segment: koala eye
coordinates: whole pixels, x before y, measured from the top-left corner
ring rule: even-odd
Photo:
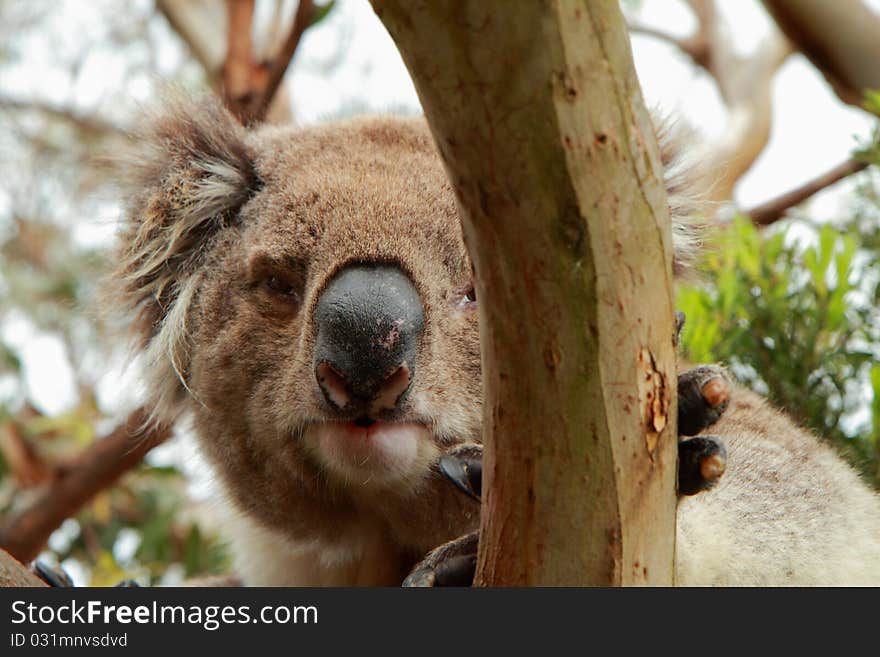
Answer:
[[[299,298],[296,288],[291,282],[280,276],[272,275],[266,279],[265,284],[268,289],[275,294],[286,298],[297,303]]]
[[[460,309],[472,309],[476,307],[477,299],[476,291],[473,283],[471,282],[461,288],[459,288],[456,295],[458,300],[456,304]]]

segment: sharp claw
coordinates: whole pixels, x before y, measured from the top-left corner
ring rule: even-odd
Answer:
[[[75,587],[69,575],[60,567],[56,568],[52,567],[40,561],[35,561],[30,565],[34,573],[51,587],[66,588]]]
[[[475,500],[480,501],[481,467],[481,463],[476,460],[464,459],[450,455],[443,455],[439,461],[439,470],[460,490]]]
[[[405,579],[402,584],[402,587],[412,588],[433,587],[436,585],[436,577],[433,570],[426,568],[421,568],[410,573]]]
[[[681,333],[686,321],[686,315],[681,311],[675,311],[674,316],[675,320],[675,324],[674,345],[677,347],[680,343]]]

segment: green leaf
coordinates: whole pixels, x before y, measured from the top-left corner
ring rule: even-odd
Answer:
[[[16,374],[20,374],[22,370],[22,363],[19,357],[9,346],[4,343],[0,342],[0,371],[11,371]]]
[[[315,5],[311,21],[309,27],[313,27],[325,19],[334,8],[336,4],[336,0],[330,0],[323,4],[317,4]]]

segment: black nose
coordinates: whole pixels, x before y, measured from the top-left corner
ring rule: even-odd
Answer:
[[[316,378],[327,400],[338,409],[374,415],[381,411],[395,409],[405,397],[415,374],[417,342],[424,325],[424,311],[420,297],[409,277],[397,267],[388,265],[355,264],[340,270],[329,283],[318,300],[315,313],[317,339],[314,365]]]

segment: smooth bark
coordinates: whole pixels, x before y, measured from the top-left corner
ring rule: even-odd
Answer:
[[[672,327],[670,230],[655,141],[634,71],[627,33],[617,0],[536,2],[372,0],[375,9],[396,42],[412,76],[459,201],[465,238],[475,269],[483,358],[484,412],[484,500],[477,582],[486,585],[576,585],[671,584],[674,546],[675,384]]]

